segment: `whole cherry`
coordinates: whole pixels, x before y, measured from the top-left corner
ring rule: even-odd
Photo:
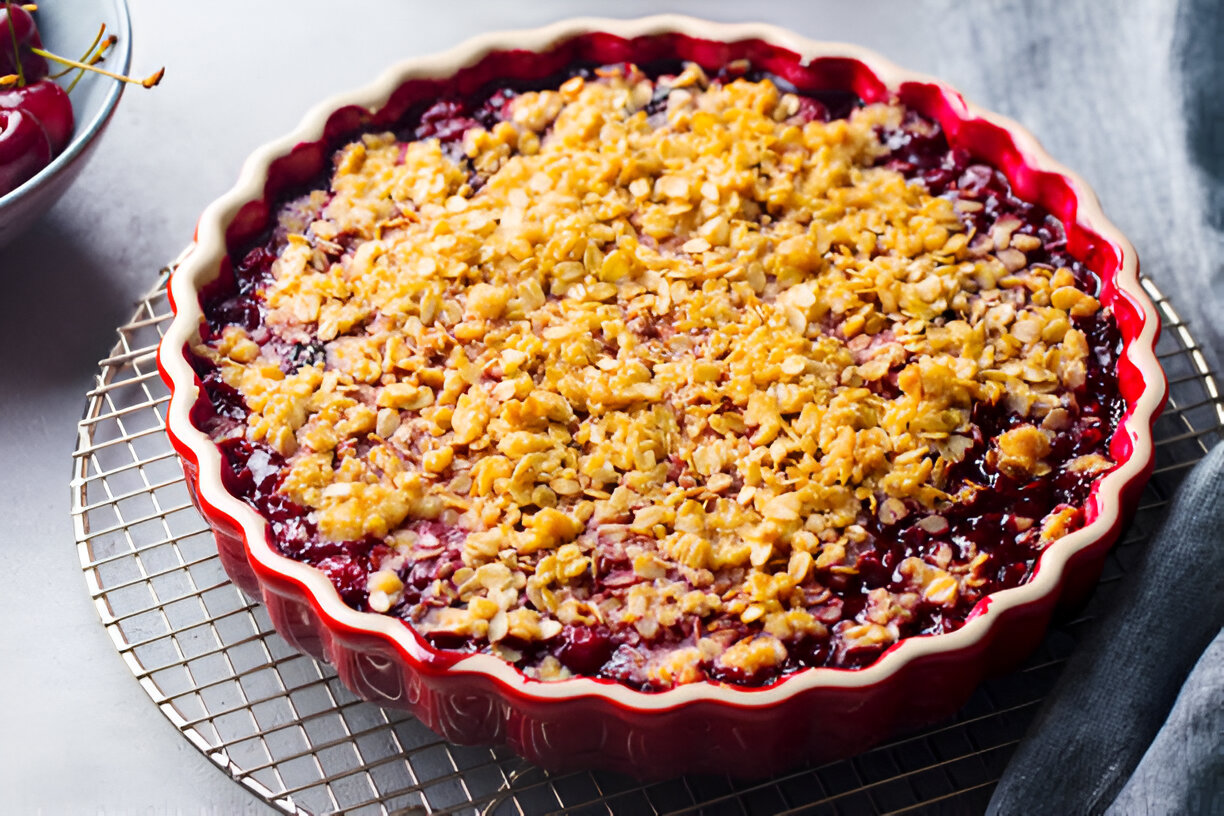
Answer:
[[[27,9],[6,1],[0,7],[0,75],[17,74],[28,84],[48,76],[49,66],[47,59],[32,49],[42,50],[43,46],[35,21]]]
[[[605,629],[570,625],[563,628],[561,640],[556,650],[558,658],[569,668],[576,673],[587,675],[595,674],[612,657],[614,646]]]
[[[53,154],[57,155],[66,147],[72,135],[74,126],[74,114],[68,94],[56,83],[47,78],[25,85],[6,89],[0,88],[0,109],[21,110],[33,115],[44,128],[51,143]]]
[[[6,194],[29,179],[50,162],[52,155],[50,139],[36,117],[23,110],[0,110],[0,195]]]

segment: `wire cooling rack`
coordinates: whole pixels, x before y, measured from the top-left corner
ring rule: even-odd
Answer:
[[[555,776],[532,766],[501,747],[463,747],[445,743],[410,715],[359,701],[341,685],[331,668],[299,654],[274,633],[264,610],[230,584],[219,562],[212,536],[190,501],[181,470],[163,430],[168,393],[156,370],[155,349],[170,316],[165,271],[134,312],[88,393],[72,468],[74,536],[90,593],[114,646],[154,703],[184,737],[233,778],[278,810],[293,814],[573,813],[578,814],[804,814],[980,813],[1016,744],[1056,679],[1084,623],[1092,618],[1149,538],[1184,474],[1224,433],[1224,404],[1194,339],[1154,283],[1143,281],[1165,319],[1158,351],[1170,380],[1171,402],[1156,426],[1156,469],[1126,538],[1111,553],[1098,592],[1077,619],[1063,621],[1020,671],[986,682],[953,719],[846,760],[802,768],[767,781],[746,784],[723,777],[687,777],[650,785],[600,771]]]

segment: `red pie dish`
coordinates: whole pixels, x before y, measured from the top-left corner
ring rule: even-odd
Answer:
[[[480,39],[437,57],[403,63],[370,88],[319,106],[292,135],[253,154],[236,187],[203,213],[195,247],[169,282],[175,316],[158,353],[171,393],[167,429],[232,580],[266,604],[276,629],[298,648],[335,665],[343,682],[367,700],[408,709],[455,743],[503,743],[546,767],[609,767],[647,777],[697,771],[762,775],[804,760],[834,758],[955,711],[985,675],[1015,666],[1039,641],[1057,605],[1077,602],[1090,588],[1153,466],[1152,425],[1167,391],[1153,348],[1159,319],[1138,283],[1136,255],[1080,179],[1058,165],[1016,124],[970,106],[955,91],[851,46],[814,43],[778,29],[662,17],[636,21],[582,20]]]

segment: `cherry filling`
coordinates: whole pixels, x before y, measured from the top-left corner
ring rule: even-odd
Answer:
[[[1069,527],[1083,525],[1083,507],[1098,473],[1089,474],[1058,466],[1045,475],[1022,482],[996,469],[988,458],[989,441],[1028,420],[1000,403],[975,405],[971,415],[976,434],[962,459],[946,474],[949,494],[968,484],[982,486],[971,497],[934,513],[912,504],[906,517],[889,524],[865,513],[860,522],[867,536],[858,546],[854,572],[823,573],[808,580],[810,607],[830,629],[862,615],[873,589],[903,590],[906,580],[899,569],[905,558],[929,556],[939,547],[986,555],[984,587],[949,607],[921,601],[901,627],[901,637],[958,630],[982,595],[1026,582],[1042,550],[1041,520],[1055,511],[1073,509]],[[308,512],[276,492],[285,460],[265,445],[244,438],[248,408],[205,358],[193,360],[209,400],[197,405],[195,422],[219,444],[228,465],[223,477],[227,487],[267,518],[274,543],[283,554],[324,570],[348,605],[369,612],[368,578],[394,552],[375,537],[337,543],[322,540]],[[951,148],[938,126],[911,111],[898,129],[879,133],[888,150],[878,163],[926,185],[931,194],[974,204],[960,209],[967,230],[984,237],[1004,219],[1017,235],[1033,236],[1041,245],[1028,254],[1028,263],[1070,269],[1080,289],[1098,296],[1101,280],[1067,252],[1062,223],[1039,207],[1016,197],[1002,173],[978,162],[964,150]],[[550,639],[529,643],[507,639],[503,645],[521,652],[520,667],[531,667],[552,656],[575,674],[613,679],[647,691],[653,688],[640,671],[644,654],[692,644],[699,635],[735,641],[752,630],[736,616],[726,615],[702,622],[698,633],[691,622],[662,627],[649,639],[632,626],[568,625]],[[327,360],[324,345],[314,338],[289,341],[274,336],[263,326],[265,309],[258,290],[273,280],[272,265],[287,239],[282,230],[273,230],[257,245],[232,258],[233,272],[204,292],[205,342],[229,326],[240,326],[258,342],[275,344],[287,372]],[[1109,440],[1124,411],[1115,373],[1122,342],[1117,326],[1105,313],[1075,320],[1089,344],[1086,383],[1071,394],[1070,422],[1056,434],[1048,460],[1060,464],[1091,453],[1107,457]],[[584,66],[559,77],[531,83],[505,82],[467,97],[446,99],[412,110],[397,129],[404,141],[437,138],[457,162],[467,162],[459,147],[464,133],[474,127],[488,128],[509,116],[508,105],[522,91],[555,87],[572,75],[593,76],[595,66]],[[404,595],[388,613],[409,619],[422,606],[446,604],[434,590],[463,566],[459,555],[466,531],[434,521],[413,521],[408,525],[427,546],[399,570]],[[878,658],[884,647],[831,648],[827,637],[788,642],[784,664],[753,675],[712,665],[703,669],[711,679],[758,686],[811,666],[864,667]],[[622,543],[597,546],[596,572],[601,576],[591,598],[638,581]],[[825,121],[848,116],[862,102],[844,91],[800,94],[799,118]],[[677,64],[649,66],[647,75],[662,78],[646,112],[653,116],[666,109],[666,76],[680,70]],[[488,646],[463,636],[436,634],[426,636],[437,648],[477,651]],[[742,70],[715,75],[715,81],[766,76]],[[484,180],[468,165],[471,186],[477,190]],[[795,92],[784,80],[769,77],[785,90]],[[935,326],[954,317],[949,314],[931,321]],[[875,388],[896,388],[885,379]]]

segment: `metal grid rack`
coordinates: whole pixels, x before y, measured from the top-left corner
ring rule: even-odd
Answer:
[[[1082,626],[1091,619],[1150,537],[1184,474],[1224,433],[1224,403],[1191,334],[1153,283],[1143,281],[1166,321],[1158,351],[1170,380],[1171,401],[1157,425],[1156,470],[1125,540],[1110,555],[1099,591],[1078,618],[1062,622],[1021,670],[985,683],[953,719],[843,761],[802,768],[765,782],[742,783],[723,777],[690,777],[646,785],[612,773],[591,772],[555,776],[530,765],[502,747],[463,747],[445,743],[410,715],[361,702],[344,688],[330,668],[298,653],[273,632],[264,610],[232,587],[221,567],[210,532],[190,502],[180,467],[163,430],[168,393],[156,370],[155,347],[171,315],[165,292],[166,269],[152,291],[141,301],[89,391],[73,462],[73,518],[77,547],[90,593],[115,648],[157,707],[192,744],[237,781],[274,807],[290,814],[575,813],[850,814],[979,812],[1042,699],[1056,680]]]

